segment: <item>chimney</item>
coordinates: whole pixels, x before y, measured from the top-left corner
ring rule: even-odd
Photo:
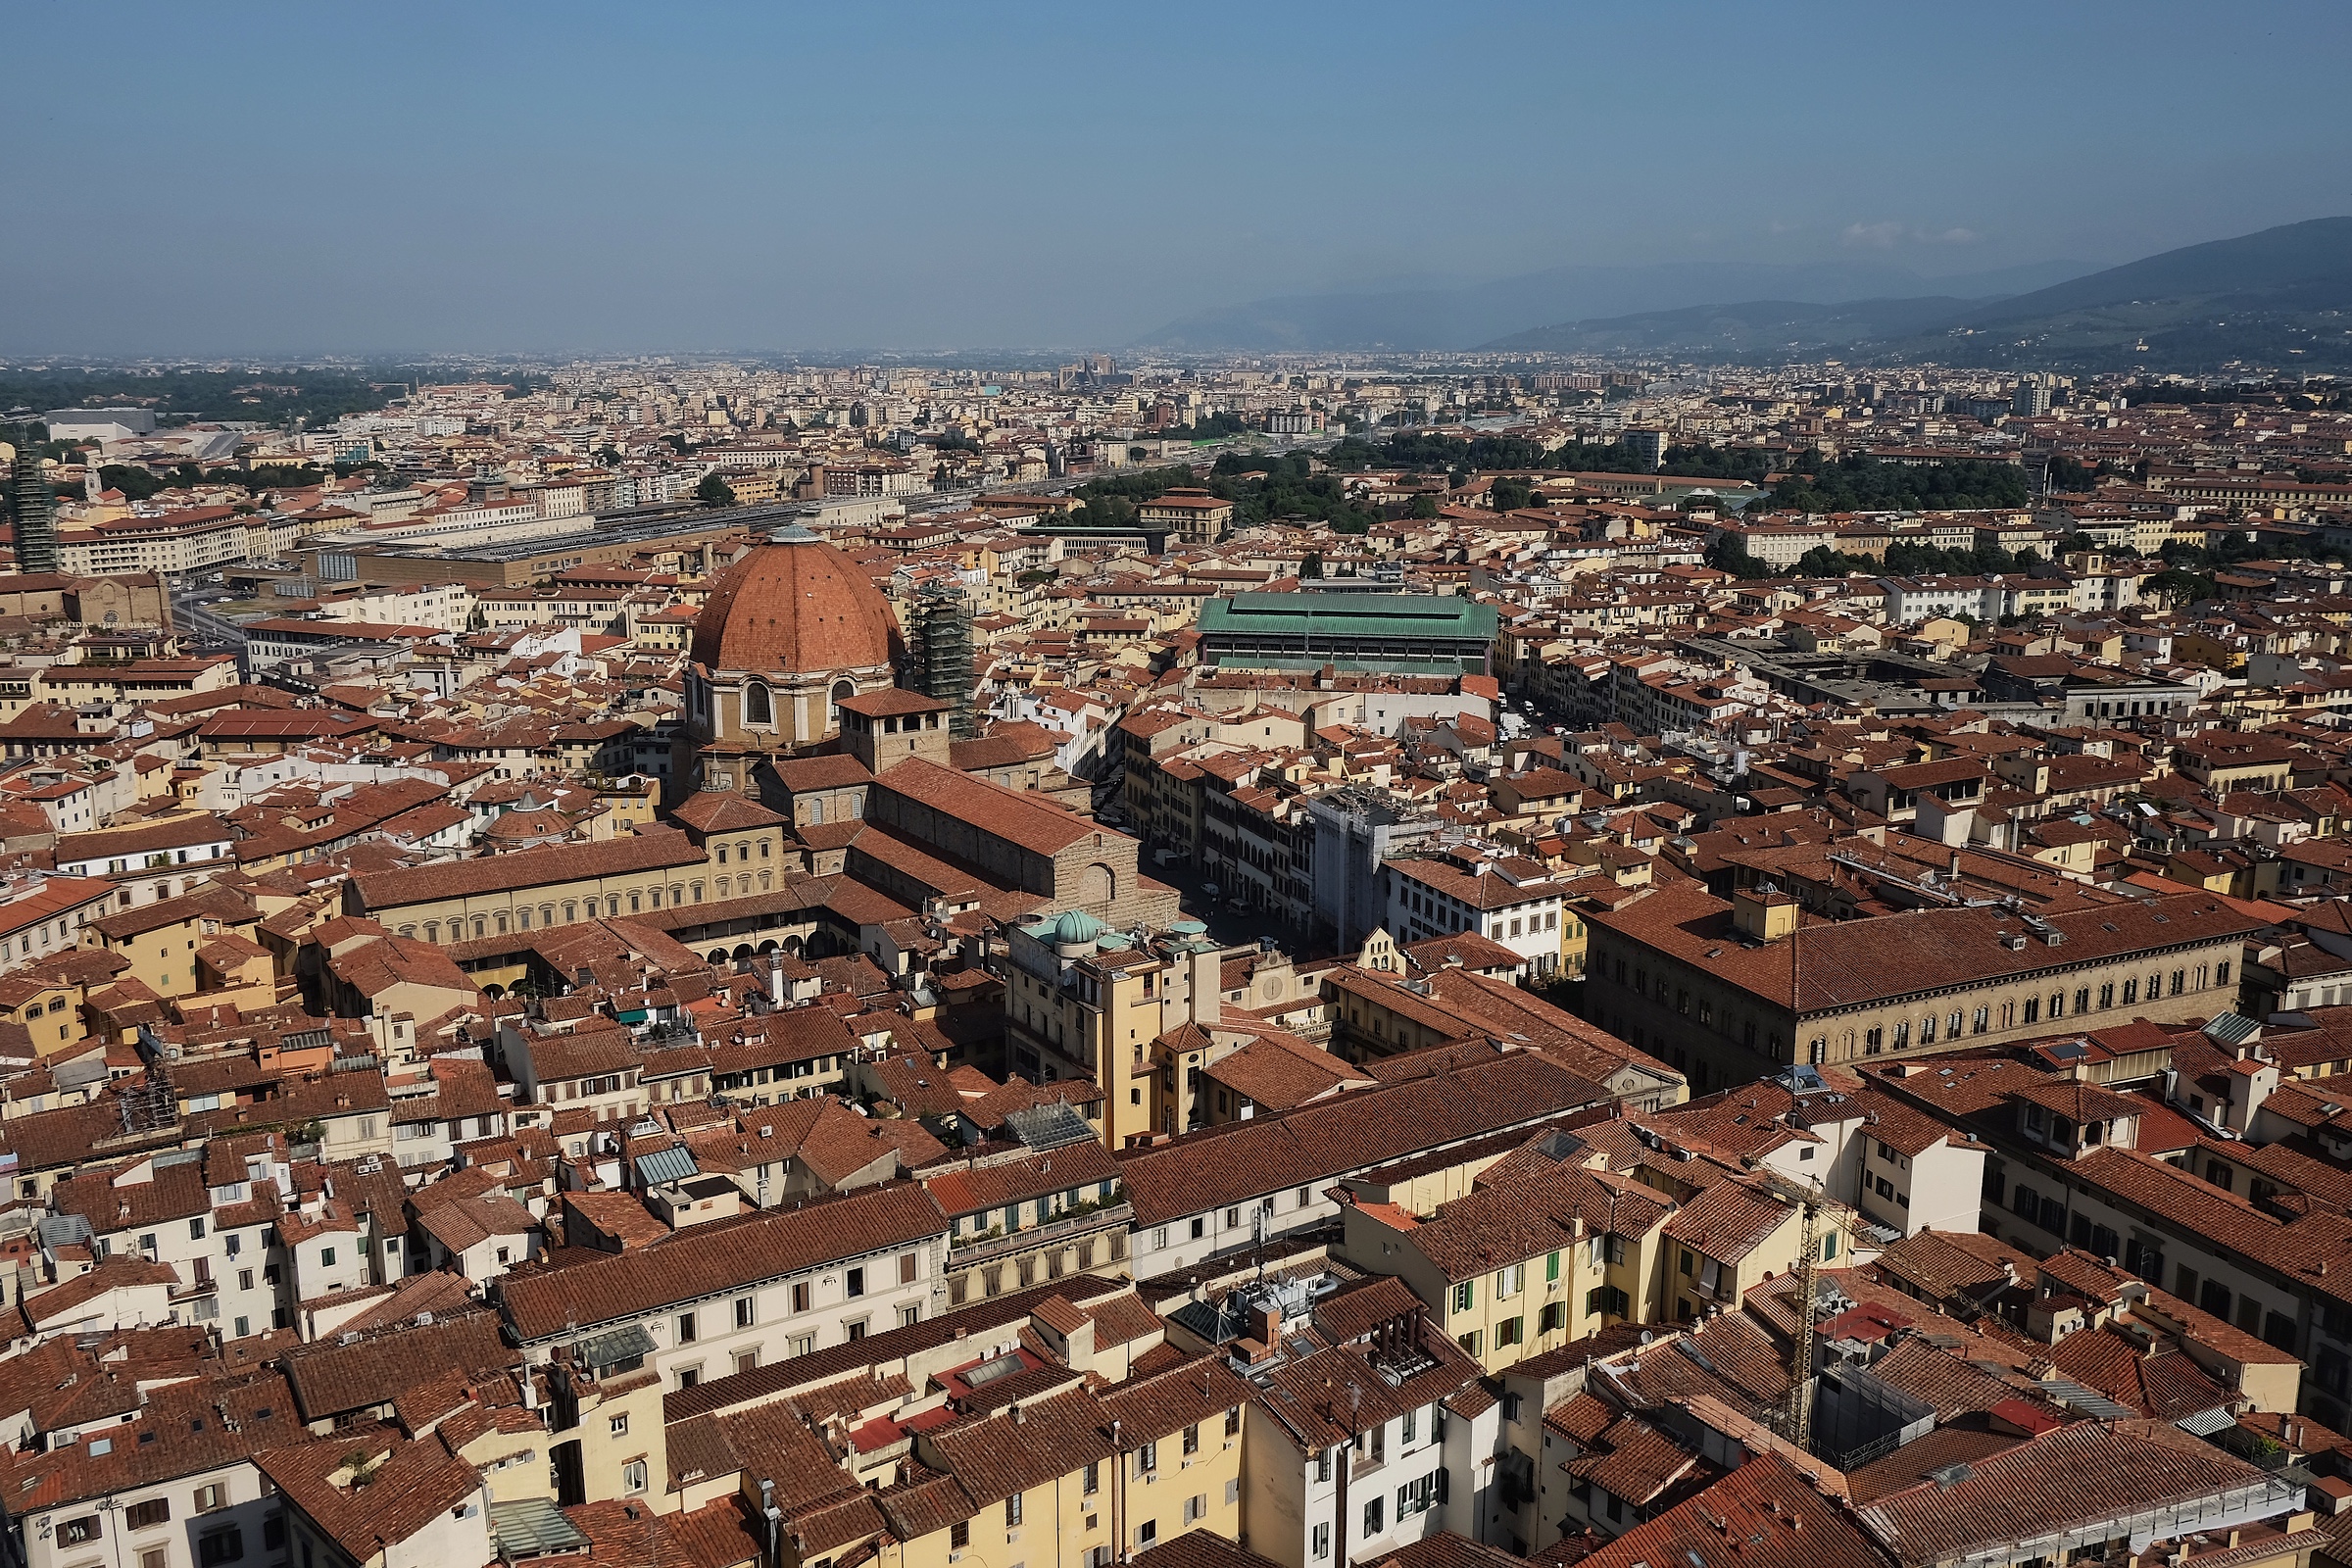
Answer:
[[[1749,940],[1768,943],[1786,938],[1798,927],[1799,906],[1794,898],[1780,891],[1770,883],[1763,883],[1752,889],[1735,891],[1733,899],[1733,921],[1736,929]]]

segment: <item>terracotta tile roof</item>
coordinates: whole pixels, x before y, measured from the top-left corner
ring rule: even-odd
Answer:
[[[698,792],[670,813],[678,822],[703,833],[721,833],[783,825],[785,817],[735,793],[705,789]]]
[[[553,1341],[833,1262],[926,1241],[945,1233],[945,1217],[920,1185],[899,1184],[811,1202],[800,1207],[692,1227],[654,1247],[573,1265],[508,1274],[498,1282],[499,1304],[507,1321],[525,1344]]]
[[[1082,1200],[1096,1200],[1099,1184],[1118,1182],[1121,1167],[1102,1145],[1091,1141],[1005,1161],[929,1175],[924,1182],[943,1212],[952,1217],[971,1215],[1054,1193],[1078,1189]]]
[[[1630,1415],[1619,1418],[1594,1439],[1591,1451],[1567,1461],[1563,1468],[1576,1480],[1589,1483],[1628,1502],[1643,1506],[1652,1505],[1664,1491],[1695,1473],[1710,1473],[1714,1467],[1703,1465],[1698,1455],[1681,1446],[1663,1432],[1638,1417]]]
[[[1663,1195],[1627,1178],[1571,1165],[1553,1164],[1547,1169],[1531,1169],[1445,1204],[1413,1230],[1411,1242],[1453,1282],[1469,1279],[1507,1263],[1569,1247],[1576,1238],[1614,1235],[1641,1239],[1676,1212],[1674,1203]]]
[[[1040,798],[1004,788],[917,758],[907,758],[884,771],[877,786],[1030,852],[1051,857],[1090,837],[1132,843],[1125,834],[1102,827],[1090,818],[1043,802]]]
[[[234,1464],[280,1444],[299,1441],[304,1435],[283,1380],[271,1373],[235,1377],[209,1376],[150,1389],[137,1420],[89,1433],[83,1442],[57,1446],[44,1454],[11,1454],[8,1491],[13,1516],[153,1486]],[[108,1440],[109,1451],[96,1453],[88,1437]]]
[[[2006,1379],[1922,1338],[1906,1337],[1869,1369],[1886,1383],[1936,1407],[1938,1420],[1949,1421],[1973,1412],[1981,1413],[2021,1397],[2037,1408],[2064,1417],[2043,1396],[2026,1387],[2027,1379]]]
[[[281,1363],[305,1422],[322,1421],[395,1401],[403,1392],[448,1372],[467,1376],[520,1367],[523,1357],[502,1340],[497,1314],[475,1306],[422,1326],[403,1325],[349,1342],[318,1341],[288,1349]]]
[[[1345,1086],[1369,1085],[1371,1080],[1339,1057],[1291,1037],[1261,1036],[1202,1068],[1205,1077],[1270,1112],[1287,1110]]]
[[[1638,1564],[1682,1568],[1693,1559],[1709,1568],[1886,1568],[1886,1557],[1843,1510],[1809,1485],[1788,1460],[1773,1452],[1746,1462],[1701,1492],[1655,1518],[1637,1525],[1581,1559],[1592,1568],[1634,1568]]]
[[[683,832],[657,828],[600,843],[553,845],[420,866],[358,873],[350,883],[363,909],[381,912],[423,903],[704,863],[704,857]]]
[[[1769,944],[1744,945],[1731,925],[1731,906],[1692,881],[1652,888],[1645,896],[1589,915],[1590,921],[1710,973],[1773,1004],[1804,1013],[2070,967],[2110,957],[2241,936],[2259,928],[2206,893],[2051,912],[2042,918],[2064,936],[2063,944],[2048,947],[2015,915],[1997,906],[1934,908],[1859,920],[1804,923],[1792,935]],[[2024,947],[2013,950],[2001,940],[2006,935],[2026,935]]]
[[[1195,1529],[1176,1534],[1137,1555],[1131,1560],[1148,1568],[1275,1568],[1272,1560],[1261,1556],[1237,1544],[1205,1530]],[[1511,1568],[1519,1559],[1509,1559],[1498,1563],[1459,1564],[1458,1568]],[[1457,1568],[1455,1564],[1433,1562],[1411,1564],[1408,1568]],[[1462,1538],[1444,1537],[1453,1542]],[[1390,1559],[1383,1559],[1382,1568]]]
[[[260,1457],[260,1467],[285,1497],[356,1561],[368,1561],[393,1544],[408,1542],[452,1508],[483,1493],[483,1481],[472,1466],[455,1457],[438,1438],[411,1442],[392,1426],[368,1426],[345,1430],[313,1442],[278,1449]],[[355,1453],[373,1459],[366,1484],[356,1484],[348,1463]]]
[[[974,1505],[982,1507],[1073,1472],[1087,1464],[1114,1458],[1119,1450],[1111,1442],[1106,1407],[1084,1390],[1071,1390],[991,1417],[942,1429],[929,1435],[928,1449],[935,1460],[944,1462]]]
[[[1121,1172],[1140,1224],[1147,1225],[1322,1180],[1602,1101],[1606,1093],[1539,1055],[1525,1054],[1437,1076],[1343,1096],[1334,1102],[1188,1136],[1155,1148],[1121,1152]]]
[[[2056,1429],[1972,1466],[1972,1473],[1945,1486],[1932,1482],[1886,1496],[1858,1512],[1863,1525],[1900,1564],[1917,1565],[1944,1562],[1999,1543],[2021,1542],[2179,1504],[2193,1503],[2263,1480],[2256,1468],[2162,1421],[2090,1421]]]
[[[1150,1374],[1138,1376],[1102,1393],[1100,1402],[1104,1414],[1119,1421],[1122,1443],[1170,1437],[1189,1425],[1220,1422],[1225,1411],[1243,1406],[1251,1396],[1251,1387],[1234,1371],[1222,1355],[1210,1353],[1185,1359]],[[1204,1430],[1203,1442],[1212,1435]]]
[[[1721,1181],[1691,1199],[1666,1223],[1665,1234],[1674,1241],[1715,1259],[1737,1263],[1788,1222],[1793,1213],[1791,1205],[1758,1192],[1738,1181]]]

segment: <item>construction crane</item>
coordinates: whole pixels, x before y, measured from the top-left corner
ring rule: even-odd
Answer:
[[[1798,1283],[1792,1381],[1785,1413],[1785,1434],[1793,1445],[1809,1452],[1814,1352],[1814,1305],[1817,1292],[1816,1275],[1819,1259],[1819,1227],[1825,1193],[1818,1181],[1800,1182],[1767,1168],[1755,1172],[1764,1189],[1797,1207],[1800,1214],[1799,1260],[1795,1271]]]

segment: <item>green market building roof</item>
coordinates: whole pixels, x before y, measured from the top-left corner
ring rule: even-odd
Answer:
[[[1423,594],[1319,592],[1312,594],[1243,594],[1204,603],[1198,622],[1204,662],[1241,665],[1273,664],[1296,668],[1329,662],[1351,668],[1430,673],[1488,673],[1499,616],[1494,607],[1460,597]]]

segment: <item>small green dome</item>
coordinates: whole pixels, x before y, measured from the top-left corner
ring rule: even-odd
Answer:
[[[1102,922],[1081,909],[1073,909],[1060,914],[1054,927],[1054,941],[1058,945],[1074,945],[1095,941],[1106,928]]]

